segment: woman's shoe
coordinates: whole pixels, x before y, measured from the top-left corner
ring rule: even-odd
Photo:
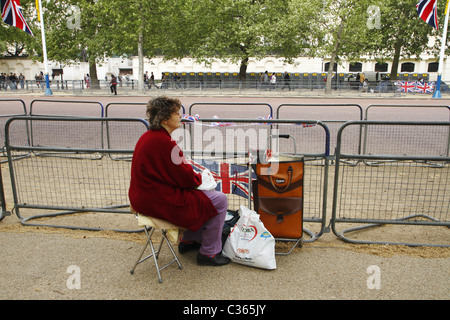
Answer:
[[[217,254],[211,257],[198,253],[197,258],[197,264],[200,265],[218,266],[222,266],[227,264],[231,262],[232,261],[228,258],[222,255],[222,253]]]
[[[201,245],[197,242],[180,242],[178,245],[178,250],[180,254],[184,254],[190,251],[199,250]]]

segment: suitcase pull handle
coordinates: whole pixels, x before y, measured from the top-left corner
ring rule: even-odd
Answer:
[[[272,187],[278,191],[279,192],[283,192],[288,189],[291,184],[293,175],[293,170],[291,166],[290,165],[287,171],[288,171],[289,178],[289,182],[287,184],[284,188],[279,188],[274,184],[273,180],[273,176],[271,175],[269,176]]]

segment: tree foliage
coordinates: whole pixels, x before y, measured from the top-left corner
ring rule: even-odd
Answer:
[[[311,56],[322,57],[338,63],[344,60],[358,60],[365,56],[371,56],[378,60],[394,60],[392,73],[395,77],[399,58],[418,57],[422,52],[437,53],[436,48],[427,47],[430,37],[439,35],[435,30],[418,18],[415,6],[417,0],[256,0],[106,0],[43,0],[48,59],[62,63],[70,63],[74,61],[88,61],[94,85],[96,77],[96,65],[109,57],[139,55],[141,63],[144,57],[149,58],[161,55],[168,59],[194,58],[207,64],[217,59],[241,64],[240,77],[244,78],[249,58],[261,59],[269,55],[284,58],[288,64],[300,56]],[[35,59],[42,59],[42,47],[40,31],[33,0],[21,0],[25,16],[36,36],[32,37],[18,29],[0,23],[0,50],[6,55],[29,55]],[[443,8],[438,7],[439,13],[443,16]]]
[[[334,65],[342,60],[351,60],[364,54],[366,48],[370,38],[367,36],[366,13],[368,6],[372,4],[373,0],[326,0],[317,2],[317,11],[322,13],[316,17],[316,22],[312,33],[316,36],[317,47],[311,53],[321,57],[330,57],[330,66],[328,71],[326,89],[327,94],[331,91],[331,86],[332,74]]]
[[[6,23],[0,22],[0,53],[3,53],[4,56],[15,56],[15,57],[27,55],[27,48],[29,51],[30,45],[34,42],[34,38],[30,35],[17,28],[7,25]],[[34,9],[33,5],[34,1],[30,0],[22,0],[21,4],[22,10],[25,16],[30,16]],[[34,34],[37,28],[31,23],[29,23],[31,28]]]
[[[428,47],[430,37],[435,36],[439,36],[438,32],[419,18],[415,6],[417,0],[383,0],[380,6],[380,27],[370,30],[369,35],[374,41],[368,46],[367,51],[371,53],[379,60],[393,60],[391,71],[391,79],[396,79],[398,70],[399,59],[404,58],[408,59],[412,57],[418,58],[420,54],[424,53],[433,54],[438,52],[437,47]],[[443,13],[445,12],[443,7],[437,12],[442,14],[440,21],[444,21]]]

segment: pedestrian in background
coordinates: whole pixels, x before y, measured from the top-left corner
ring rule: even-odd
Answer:
[[[110,85],[111,93],[114,93],[114,95],[117,95],[117,78],[113,75],[111,75],[111,80]]]

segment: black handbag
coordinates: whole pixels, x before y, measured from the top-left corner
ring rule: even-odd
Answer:
[[[232,215],[232,218],[228,220],[227,219],[224,223],[222,235],[222,247],[224,246],[227,239],[231,231],[231,230],[236,224],[239,219],[239,214],[238,210],[228,210],[228,213]]]

